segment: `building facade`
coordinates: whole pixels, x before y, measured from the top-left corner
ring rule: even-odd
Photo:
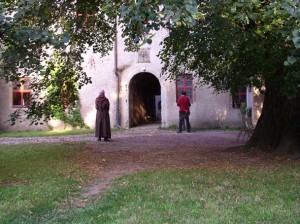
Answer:
[[[186,90],[192,101],[190,120],[192,127],[202,128],[231,127],[241,127],[241,116],[239,108],[234,105],[233,98],[230,93],[215,94],[213,89],[208,86],[196,87],[196,81],[189,74],[181,76],[178,80],[172,81],[167,79],[167,76],[161,74],[162,63],[157,56],[160,49],[160,43],[167,34],[164,30],[155,34],[152,45],[145,45],[137,52],[131,52],[125,51],[125,45],[119,33],[113,49],[110,54],[102,58],[91,51],[84,55],[85,61],[83,65],[85,71],[92,79],[92,84],[86,85],[79,91],[80,105],[80,110],[83,120],[90,128],[94,128],[96,111],[95,108],[95,99],[101,90],[104,89],[111,105],[110,112],[111,123],[112,127],[129,128],[154,121],[160,123],[162,127],[168,127],[174,125],[178,125],[178,108],[176,103],[177,97],[181,90]],[[22,104],[22,100],[26,97],[26,86],[21,89],[15,88],[14,84],[5,82],[0,79],[0,87],[2,91],[0,95],[0,130],[4,131],[21,130],[46,130],[50,127],[56,129],[60,129],[64,127],[61,122],[54,120],[47,123],[41,123],[37,125],[29,125],[30,121],[24,121],[13,126],[8,123],[9,115],[20,106],[27,106]],[[255,124],[259,116],[262,105],[262,97],[259,92],[252,89],[247,88],[247,90],[238,94],[253,110],[252,117]]]

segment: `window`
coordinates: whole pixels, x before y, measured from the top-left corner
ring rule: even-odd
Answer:
[[[181,75],[177,77],[176,84],[176,99],[178,99],[181,94],[182,91],[186,91],[188,97],[189,97],[192,103],[193,99],[193,78],[191,74],[184,74],[186,75]]]
[[[242,103],[246,103],[246,89],[248,88],[244,87],[241,87],[243,88],[240,88],[235,92],[232,93],[232,107],[235,108],[240,108],[241,104]]]
[[[87,30],[95,27],[95,22],[96,22],[94,14],[92,12],[88,13],[85,13],[77,12],[77,16],[76,27],[79,32],[85,31]]]
[[[13,107],[28,107],[28,106],[30,103],[32,90],[30,88],[30,78],[23,78],[19,80],[21,81],[17,81],[13,83]]]

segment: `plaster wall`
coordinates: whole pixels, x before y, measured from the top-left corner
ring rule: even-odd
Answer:
[[[84,56],[85,61],[84,64],[84,70],[92,79],[92,84],[89,84],[83,87],[79,92],[81,107],[81,114],[86,124],[91,128],[95,128],[95,117],[96,113],[95,106],[95,99],[102,88],[105,90],[107,96],[110,101],[110,114],[111,124],[114,128],[120,126],[124,128],[129,128],[129,91],[128,89],[131,78],[135,75],[141,72],[149,72],[156,76],[160,80],[161,63],[157,56],[160,48],[159,44],[161,41],[168,33],[161,31],[156,34],[151,45],[146,44],[141,47],[149,50],[150,63],[138,63],[138,52],[129,52],[125,50],[125,45],[120,32],[118,33],[114,49],[106,56],[102,58],[97,54],[90,51]],[[119,87],[119,92],[117,91]]]
[[[239,109],[231,108],[231,97],[229,93],[215,94],[212,89],[207,86],[202,86],[194,89],[193,94],[193,100],[191,104],[190,111],[190,121],[192,127],[204,128],[227,127],[239,127],[241,124],[240,114]],[[173,125],[178,125],[178,108],[176,102],[176,87],[175,82],[166,82],[162,85],[165,87],[166,107],[162,109],[166,119],[163,124],[163,125],[167,127]]]
[[[81,114],[86,124],[91,128],[95,128],[95,118],[96,114],[95,105],[95,100],[101,89],[105,90],[107,96],[110,101],[110,111],[111,127],[118,127],[127,128],[130,126],[129,103],[129,97],[130,91],[129,86],[130,82],[134,76],[140,73],[148,73],[156,77],[159,81],[161,89],[161,123],[162,127],[167,127],[173,125],[178,125],[178,108],[176,102],[176,84],[174,81],[166,80],[166,75],[161,74],[162,63],[157,56],[160,49],[160,43],[167,34],[165,31],[160,31],[155,36],[151,45],[146,44],[141,47],[149,52],[149,61],[143,63],[139,62],[139,56],[138,52],[127,52],[120,32],[119,33],[113,50],[106,56],[101,58],[99,54],[96,54],[91,51],[84,55],[84,62],[83,67],[87,75],[91,77],[92,83],[82,87],[79,91],[79,95],[81,107]],[[190,119],[192,127],[204,128],[221,127],[239,127],[241,124],[240,110],[232,107],[231,97],[229,93],[214,94],[213,89],[206,86],[194,88]],[[0,86],[3,91],[0,96],[0,130],[14,130],[21,129],[25,130],[29,129],[27,120],[20,126],[15,126],[11,127],[3,122],[13,110],[12,107],[12,88],[0,81]],[[46,129],[47,125],[30,126],[30,129]],[[259,106],[256,111],[259,112]],[[51,121],[52,126],[55,124]]]
[[[117,77],[114,71],[114,56],[112,51],[108,56],[101,58],[100,55],[94,53],[90,51],[85,56],[84,70],[91,78],[92,84],[86,85],[80,89],[79,93],[81,112],[83,119],[87,125],[91,128],[95,128],[95,119],[96,113],[95,104],[95,100],[101,90],[104,90],[106,96],[110,102],[110,117],[112,126],[116,126],[116,111],[117,91]]]

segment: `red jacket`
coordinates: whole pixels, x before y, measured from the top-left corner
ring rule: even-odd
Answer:
[[[185,96],[186,95],[182,95],[178,98],[177,103],[178,108],[179,106],[179,112],[188,112],[189,110],[189,108],[191,105],[189,97]]]

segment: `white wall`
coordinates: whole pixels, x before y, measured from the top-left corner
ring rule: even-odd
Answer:
[[[81,107],[81,114],[86,124],[91,128],[95,128],[95,118],[96,114],[95,105],[95,99],[98,95],[100,90],[104,89],[111,105],[110,112],[111,124],[114,128],[118,123],[118,110],[117,106],[119,101],[120,125],[124,128],[128,128],[129,124],[129,84],[132,78],[137,74],[143,72],[147,72],[152,74],[159,80],[161,87],[161,103],[162,107],[161,116],[161,123],[163,127],[167,127],[171,125],[178,125],[178,108],[176,104],[176,86],[174,81],[166,80],[166,76],[161,74],[162,65],[157,56],[160,49],[159,43],[168,34],[164,31],[160,31],[155,37],[152,44],[142,46],[142,48],[149,48],[150,56],[150,63],[138,63],[138,52],[125,52],[125,46],[120,33],[118,35],[117,42],[117,46],[109,55],[102,58],[97,54],[90,51],[84,56],[84,62],[83,67],[88,76],[92,77],[92,83],[83,87],[79,92]],[[206,128],[217,127],[240,127],[241,121],[239,109],[232,108],[231,98],[230,93],[214,94],[212,89],[207,86],[197,87],[194,91],[194,101],[191,107],[191,114],[190,118],[192,127]],[[11,87],[0,82],[2,92],[0,96],[0,129],[17,130],[16,127],[12,127],[2,124],[12,110],[12,91]],[[118,69],[117,67],[118,76],[116,75],[115,66],[115,49],[118,54],[117,61]],[[29,129],[26,121],[26,125],[18,126],[19,129]],[[47,125],[35,127],[35,129],[46,129]],[[118,95],[118,86],[120,91]]]

